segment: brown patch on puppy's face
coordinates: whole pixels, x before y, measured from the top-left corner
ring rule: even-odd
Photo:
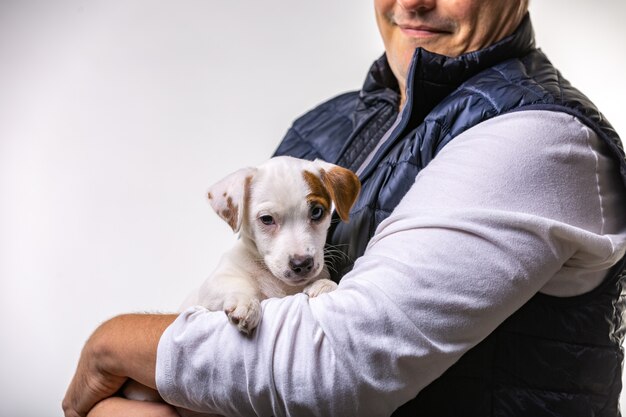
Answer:
[[[334,166],[327,170],[321,169],[321,175],[322,181],[336,207],[336,210],[343,222],[349,221],[349,214],[350,210],[357,198],[361,187],[358,177],[350,170],[338,166]]]
[[[325,215],[330,212],[331,202],[331,197],[326,187],[318,176],[308,171],[303,171],[303,177],[309,188],[310,192],[307,196],[307,200],[309,207],[314,207],[319,204],[324,209]]]

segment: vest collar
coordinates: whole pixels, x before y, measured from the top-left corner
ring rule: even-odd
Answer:
[[[449,57],[427,51],[422,48],[416,48],[412,59],[407,82],[407,101],[413,101],[414,110],[423,118],[435,105],[465,81],[483,70],[507,59],[518,58],[525,55],[535,48],[534,33],[529,15],[527,14],[513,34],[490,46],[481,50],[467,53],[456,57]],[[385,54],[372,65],[360,95],[365,102],[371,99],[386,99],[398,104],[399,98],[398,84],[390,68]]]

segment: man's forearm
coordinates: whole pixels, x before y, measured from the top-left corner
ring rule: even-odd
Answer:
[[[106,322],[97,329],[92,336],[96,358],[99,362],[102,371],[116,376],[129,377],[151,388],[156,388],[155,377],[156,355],[159,340],[165,329],[174,321],[177,316],[172,315],[127,314],[116,317]]]
[[[130,314],[115,317],[101,325],[93,334],[83,348],[76,372],[63,401],[63,408],[67,417],[84,416],[99,401],[112,395],[120,388],[127,378],[131,378],[149,387],[156,388],[155,378],[156,354],[159,340],[164,331],[175,319],[177,315],[162,315]]]

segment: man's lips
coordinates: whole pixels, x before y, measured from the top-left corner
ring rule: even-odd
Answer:
[[[424,25],[420,25],[404,24],[401,23],[397,25],[404,34],[411,37],[420,38],[424,38],[444,34],[448,34],[452,32],[446,29],[428,26]]]

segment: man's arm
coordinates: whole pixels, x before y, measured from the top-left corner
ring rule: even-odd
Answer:
[[[126,399],[121,397],[111,397],[101,401],[95,405],[89,413],[87,417],[180,417],[175,408],[163,402],[138,401]]]
[[[553,283],[550,294],[566,296],[588,291],[600,282],[608,269],[623,256],[626,246],[626,226],[623,219],[624,192],[613,161],[605,153],[600,139],[572,116],[560,113],[529,111],[500,116],[471,129],[445,147],[421,173],[401,203],[380,226],[368,248],[336,290],[310,299],[303,295],[263,301],[263,319],[251,337],[244,337],[229,324],[224,314],[199,308],[186,310],[161,336],[156,374],[160,394],[167,401],[182,407],[230,415],[346,415],[371,416],[388,415],[428,385],[532,296]]]
[[[177,315],[154,315],[130,314],[116,317],[99,326],[85,344],[74,376],[63,400],[63,408],[66,417],[84,417],[100,401],[116,393],[129,377],[151,388],[156,388],[155,376],[156,353],[159,340],[164,331],[175,319]]]

